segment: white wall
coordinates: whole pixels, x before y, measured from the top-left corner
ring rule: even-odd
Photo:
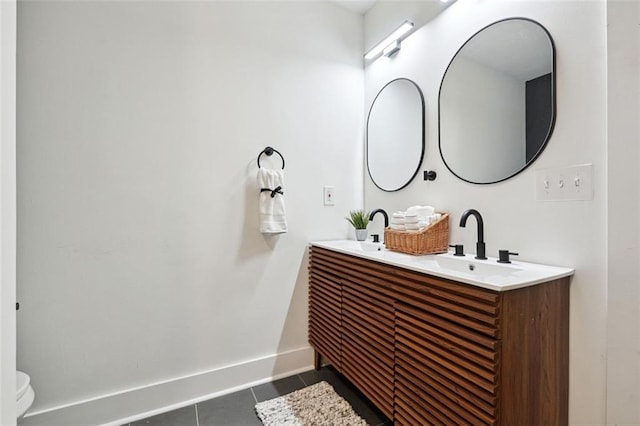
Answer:
[[[365,68],[365,108],[385,82],[398,77],[411,78],[423,89],[426,103],[426,153],[422,169],[437,170],[438,179],[428,183],[418,178],[399,193],[383,193],[365,180],[365,206],[370,209],[379,207],[392,211],[416,204],[431,204],[452,214],[450,242],[463,244],[469,252],[474,250],[476,234],[474,223],[462,229],[457,224],[464,209],[477,208],[484,216],[487,253],[496,257],[498,249],[510,249],[519,252],[522,260],[574,267],[577,271],[571,284],[570,341],[570,423],[575,424],[603,424],[605,420],[606,395],[607,247],[607,164],[606,3],[602,1],[543,2],[535,1],[490,1],[469,0],[455,3],[436,18],[404,40],[402,50],[391,60],[383,58]],[[516,16],[530,17],[544,25],[553,37],[557,51],[557,119],[554,133],[547,147],[533,166],[508,181],[492,185],[472,185],[459,180],[447,171],[438,153],[437,112],[438,90],[445,68],[460,45],[481,28],[497,20]],[[594,200],[585,202],[535,202],[534,182],[535,168],[594,163]],[[381,221],[377,220],[370,232],[381,231]]]
[[[227,388],[312,366],[307,344],[306,245],[309,239],[345,238],[350,235],[344,212],[362,206],[363,134],[362,17],[324,2],[85,2],[49,1],[18,3],[18,278],[18,293],[23,306],[18,322],[18,367],[30,373],[37,397],[33,413],[165,381],[273,358],[269,371],[247,367]],[[258,233],[256,171],[256,156],[267,144],[277,148],[286,158],[284,190],[290,233],[277,237],[265,237]],[[336,207],[322,206],[322,185],[336,186]],[[171,396],[175,402],[196,397],[191,390]],[[291,363],[283,354],[300,353],[307,358]],[[280,162],[263,157],[260,163],[279,167]]]
[[[638,145],[640,138],[640,79],[640,3],[615,0],[607,3],[608,93],[608,199],[608,292],[607,297],[608,319],[607,386],[607,424],[640,424],[640,252],[638,247],[640,242],[639,173],[640,152]]]
[[[0,202],[0,373],[0,424],[7,425],[15,424],[16,414],[15,398],[16,380],[15,372],[16,366],[16,312],[15,308],[16,296],[16,145],[16,2],[12,0],[0,1],[0,189],[1,193]]]

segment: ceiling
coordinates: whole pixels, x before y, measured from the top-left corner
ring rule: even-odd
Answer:
[[[377,0],[328,0],[344,8],[363,15],[372,8]]]

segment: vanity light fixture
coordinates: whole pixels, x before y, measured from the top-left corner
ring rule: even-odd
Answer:
[[[400,41],[399,40],[395,40],[395,41],[388,45],[383,51],[383,55],[386,57],[390,57],[399,51],[401,47]]]
[[[383,52],[385,56],[390,56],[397,52],[400,48],[400,42],[405,35],[413,28],[414,24],[407,20],[403,24],[365,54],[365,59],[373,59]]]

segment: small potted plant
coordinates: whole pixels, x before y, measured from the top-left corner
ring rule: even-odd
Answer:
[[[361,209],[350,211],[349,216],[345,218],[354,228],[357,241],[362,241],[366,240],[367,234],[367,226],[369,222],[369,213]]]

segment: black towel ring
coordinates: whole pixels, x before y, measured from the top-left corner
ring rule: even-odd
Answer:
[[[271,147],[267,146],[258,156],[257,160],[257,164],[260,169],[260,157],[262,154],[266,154],[267,156],[271,156],[274,152],[278,154],[282,160],[282,169],[284,169],[285,163],[285,162],[284,158],[280,152],[275,149]]]

